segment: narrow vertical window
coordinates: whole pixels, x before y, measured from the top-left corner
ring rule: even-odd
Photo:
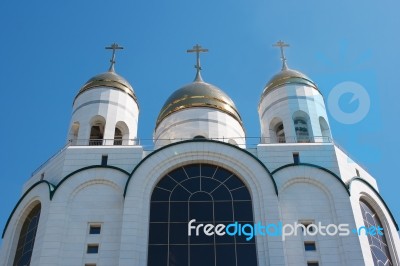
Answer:
[[[282,122],[278,124],[276,128],[276,132],[275,132],[276,134],[278,144],[279,143],[285,143],[286,141],[285,136],[283,123]]]
[[[299,164],[300,162],[300,157],[298,152],[294,152],[296,153],[293,153],[293,163],[295,164]]]
[[[122,141],[123,135],[120,129],[116,127],[115,129],[114,138],[114,145],[122,145]]]
[[[294,123],[297,140],[297,142],[310,142],[310,138],[308,128],[307,122],[304,119],[300,118],[296,118],[298,119],[294,119]]]
[[[26,218],[23,224],[20,234],[19,238],[16,252],[13,265],[18,266],[30,265],[36,234],[40,216],[41,208],[41,204],[39,203],[32,209]]]
[[[359,177],[360,177],[360,173],[358,169],[355,169],[356,173],[356,176]]]
[[[102,145],[103,142],[104,126],[100,125],[95,125],[91,127],[91,128],[90,138],[89,145],[97,146],[95,145]]]
[[[101,161],[101,165],[103,166],[107,166],[108,160],[108,155],[102,155]]]

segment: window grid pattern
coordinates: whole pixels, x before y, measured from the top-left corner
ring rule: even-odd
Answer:
[[[369,244],[375,266],[382,265],[387,266],[392,265],[389,249],[387,243],[385,236],[385,231],[383,231],[383,235],[376,234],[376,236],[368,235]],[[360,201],[360,205],[364,222],[364,224],[368,229],[372,226],[379,227],[383,228],[382,224],[379,219],[377,214],[369,204],[363,201]]]
[[[16,266],[26,266],[30,265],[31,258],[33,250],[37,229],[40,216],[41,208],[41,204],[38,204],[31,210],[29,214],[26,218],[22,227],[19,238],[15,257],[13,265]]]
[[[148,264],[148,266],[171,265],[198,266],[211,265],[218,266],[228,265],[239,266],[244,265],[248,266],[257,265],[257,260],[255,238],[247,241],[245,236],[230,236],[226,234],[222,236],[215,235],[209,236],[205,235],[203,229],[199,230],[199,236],[195,235],[196,229],[191,230],[192,235],[188,237],[188,224],[190,220],[197,219],[193,226],[201,224],[229,224],[236,221],[241,224],[249,223],[254,224],[251,198],[248,190],[244,183],[236,176],[225,169],[210,164],[191,164],[176,169],[162,178],[154,189],[151,200]]]

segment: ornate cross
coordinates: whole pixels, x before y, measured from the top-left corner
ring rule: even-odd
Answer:
[[[111,65],[110,66],[109,71],[110,71],[114,72],[115,58],[115,54],[116,50],[121,50],[124,48],[120,46],[116,43],[112,43],[114,44],[110,44],[112,45],[108,47],[105,47],[105,49],[110,49],[114,50],[112,52],[112,58],[110,60]]]
[[[191,49],[187,50],[188,53],[192,53],[195,52],[196,54],[196,63],[195,68],[197,69],[197,73],[199,73],[201,69],[200,60],[200,53],[204,52],[208,52],[208,49],[206,49],[202,48],[199,44],[197,44]]]
[[[289,44],[286,43],[280,40],[275,44],[272,45],[275,47],[279,47],[281,52],[282,68],[282,70],[286,70],[288,67],[287,68],[286,58],[284,52],[284,48],[289,47]]]

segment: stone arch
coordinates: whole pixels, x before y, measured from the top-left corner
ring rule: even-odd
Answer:
[[[129,135],[130,133],[129,128],[125,122],[123,121],[118,121],[116,124],[114,134],[114,145],[128,145],[129,143]]]
[[[97,146],[99,145],[103,145],[104,143],[104,137],[106,121],[104,117],[99,115],[95,115],[90,121],[90,128],[89,145]]]
[[[149,226],[150,198],[152,192],[155,186],[164,175],[176,168],[191,163],[207,163],[222,167],[238,176],[249,189],[253,201],[254,215],[254,220],[266,222],[279,220],[280,216],[276,192],[274,182],[269,172],[262,163],[244,150],[232,145],[221,142],[206,140],[197,140],[195,141],[185,141],[169,145],[161,148],[150,155],[137,166],[133,172],[125,188],[125,199],[124,212],[126,215],[123,223],[122,242],[134,241],[138,239],[147,243]],[[270,239],[267,237],[260,237],[256,239],[258,260],[260,265],[269,264],[270,252],[272,252],[268,247]],[[143,258],[143,260],[138,261],[138,265],[146,265],[147,246],[131,246],[127,245],[121,248],[121,254],[130,254],[131,258]],[[141,224],[134,235],[129,229],[129,224]],[[139,197],[141,202],[136,201]],[[280,259],[284,261],[283,255]],[[152,160],[145,160],[150,157]]]
[[[270,136],[270,140],[268,141],[267,139],[265,143],[285,143],[286,141],[286,135],[284,126],[283,121],[282,119],[278,117],[274,117],[271,121],[269,125]]]
[[[294,125],[296,136],[297,142],[313,142],[313,132],[309,115],[306,112],[299,110],[295,112],[294,112],[292,117]]]

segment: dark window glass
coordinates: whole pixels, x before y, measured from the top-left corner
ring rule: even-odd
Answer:
[[[189,247],[190,251],[190,266],[197,266],[214,265],[214,260],[215,255],[214,250],[214,246],[212,245],[192,245]]]
[[[316,250],[316,246],[315,242],[305,242],[304,245],[306,251],[314,251]]]
[[[187,233],[188,231],[188,227],[187,222],[183,223],[170,223],[169,226],[169,232],[170,236],[169,241],[170,244],[188,244],[188,239],[189,237]]]
[[[231,201],[219,201],[221,202],[216,202],[214,203],[214,207],[215,219],[218,221],[222,221],[233,222],[233,206]]]
[[[216,265],[236,265],[236,258],[230,254],[234,254],[236,253],[235,249],[235,245],[217,245],[216,248]],[[256,265],[258,264],[253,264]]]
[[[207,164],[202,164],[201,167],[201,175],[205,177],[211,177],[211,179],[214,175],[217,169],[215,166]]]
[[[101,230],[101,226],[99,225],[90,225],[89,234],[100,234]]]
[[[107,166],[108,160],[108,155],[102,155],[101,164],[103,166]]]
[[[170,265],[177,266],[188,266],[188,250],[189,246],[185,245],[170,245],[169,248],[169,257]],[[161,264],[156,264],[159,265],[168,265],[165,263]]]
[[[385,235],[385,231],[383,231],[383,235],[376,234],[376,236],[368,235],[368,237],[370,248],[374,262],[374,265],[393,265]],[[364,221],[365,227],[369,228],[374,225],[376,229],[379,227],[383,228],[382,224],[377,214],[374,210],[368,203],[364,201],[360,201],[360,205]]]
[[[194,165],[189,165],[184,167],[185,170],[187,174],[190,178],[195,177],[199,177],[200,175],[200,165],[198,164],[192,164]]]
[[[228,189],[224,184],[221,184],[215,189],[211,192],[211,194],[214,200],[217,201],[224,201],[229,200],[227,201],[232,201],[232,195],[230,191]]]
[[[317,262],[307,262],[307,266],[319,266],[319,263]]]
[[[191,195],[191,193],[185,188],[181,185],[177,185],[179,186],[176,186],[170,195],[170,200],[173,201],[188,201],[188,200]]]
[[[168,220],[169,203],[167,202],[152,202],[151,205],[151,213],[150,211],[151,220],[154,222],[167,222]]]
[[[186,188],[186,190],[190,192],[192,194],[196,192],[200,191],[200,177],[193,177],[195,178],[191,178],[182,182],[181,185]]]
[[[234,202],[234,215],[235,215],[234,219],[237,221],[251,222],[253,220],[252,205],[251,201],[236,201],[238,202]]]
[[[90,254],[97,254],[99,250],[99,248],[98,244],[89,244],[87,247],[87,253]]]
[[[164,265],[168,265],[168,245],[149,245],[148,250],[149,255],[148,258],[148,266],[155,266]]]
[[[150,230],[149,239],[150,243],[155,244],[168,244],[168,223],[150,223]]]
[[[249,242],[246,235],[238,236],[230,236],[226,234],[222,236],[215,235],[209,236],[204,231],[204,227],[207,223],[212,225],[221,224],[227,225],[234,222],[254,224],[251,198],[248,190],[241,180],[226,169],[208,164],[193,164],[179,167],[162,178],[153,190],[150,207],[150,224],[148,258],[148,265],[155,266],[189,265],[193,266],[200,265],[212,265],[216,266],[235,265],[243,265],[250,266],[257,265],[256,245],[254,236]],[[188,223],[193,219],[197,220],[192,225],[191,236],[188,236]],[[197,226],[199,234],[195,235]]]
[[[256,253],[256,249],[255,244],[241,244],[237,245],[237,251],[238,257],[237,255],[238,262],[237,266],[257,265],[256,257],[257,259]]]
[[[215,180],[211,178],[206,177],[202,177],[201,180],[201,189],[206,192],[210,193],[216,189],[221,183],[220,182]]]
[[[19,238],[16,252],[13,265],[16,266],[21,266],[30,265],[31,258],[38,224],[40,216],[41,208],[41,204],[38,204],[32,209],[26,218],[23,224],[20,234]]]
[[[172,202],[168,203],[166,202],[165,204],[169,205],[170,209],[169,211],[170,215],[169,220],[171,222],[188,222],[189,220],[189,206],[188,202],[184,201],[186,202]],[[168,213],[164,214],[164,222],[168,222]],[[168,212],[168,208],[167,211]]]
[[[299,164],[300,162],[300,160],[299,153],[293,153],[293,160],[294,164]]]

